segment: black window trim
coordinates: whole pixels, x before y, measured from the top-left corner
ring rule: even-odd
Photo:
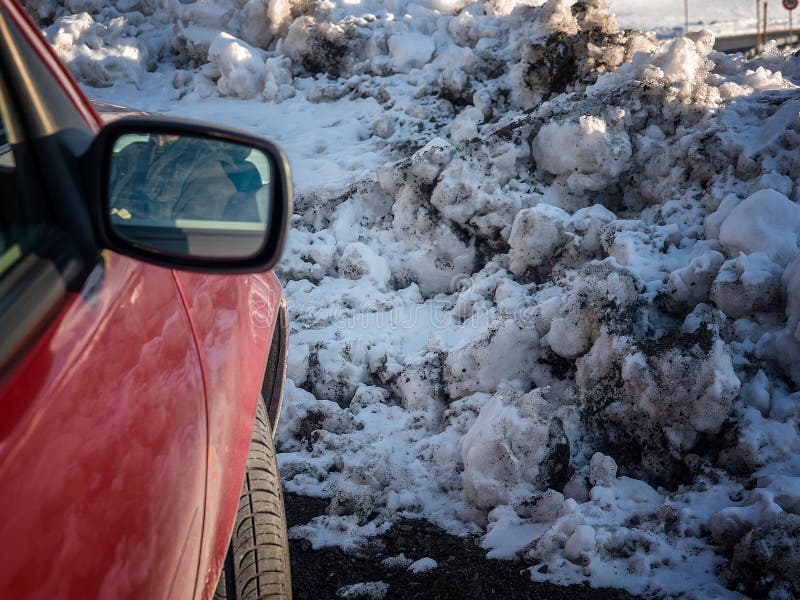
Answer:
[[[45,152],[48,158],[53,158],[53,148],[63,149],[58,158],[67,163],[71,161],[59,139],[48,140],[47,149],[39,142],[32,142],[31,124],[38,116],[27,112],[30,108],[14,85],[16,68],[21,72],[27,68],[23,61],[30,58],[17,55],[7,42],[12,39],[10,28],[15,25],[0,8],[0,106],[6,131],[23,139],[11,139],[7,145],[12,149],[18,177],[25,182],[24,201],[36,203],[42,214],[45,231],[31,246],[23,249],[23,256],[0,276],[0,378],[4,377],[9,369],[42,334],[58,314],[66,302],[70,291],[78,290],[91,270],[86,251],[81,252],[73,234],[62,227],[48,193],[43,166],[47,159],[40,153]],[[95,262],[100,254],[95,251]]]

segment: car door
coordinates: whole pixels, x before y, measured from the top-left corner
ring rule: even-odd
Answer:
[[[191,597],[197,577],[205,489],[207,432],[202,366],[175,272],[93,248],[88,216],[81,205],[81,188],[70,178],[76,157],[86,150],[98,130],[72,81],[52,65],[53,58],[16,4],[0,0],[0,110],[3,125],[0,143],[0,487],[0,598],[144,598]]]
[[[214,589],[218,570],[227,551],[245,469],[256,406],[265,380],[265,367],[268,373],[267,382],[274,383],[269,375],[280,379],[278,385],[282,386],[285,364],[285,354],[282,350],[284,322],[279,322],[282,295],[280,285],[275,277],[258,274],[217,276],[197,273],[179,272],[178,277],[189,301],[188,308],[197,333],[198,347],[204,359],[209,421],[208,469],[204,542],[201,554],[201,570],[197,594]],[[280,403],[279,393],[272,406],[277,410]],[[263,395],[269,400],[271,388]]]

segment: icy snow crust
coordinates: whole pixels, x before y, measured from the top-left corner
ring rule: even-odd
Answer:
[[[299,191],[287,251],[279,268],[292,318],[289,376],[278,438],[282,476],[289,491],[330,498],[328,514],[291,531],[318,546],[336,544],[355,550],[401,515],[423,516],[455,533],[479,534],[490,557],[518,556],[530,564],[532,578],[706,598],[751,594],[786,599],[800,595],[800,257],[800,197],[795,176],[800,170],[800,58],[770,50],[756,61],[714,53],[709,32],[659,43],[652,35],[620,30],[602,0],[533,2],[440,0],[368,2],[216,1],[177,2],[69,0],[66,7],[48,1],[28,2],[54,45],[93,96],[146,109],[219,120],[272,135],[288,147]]]

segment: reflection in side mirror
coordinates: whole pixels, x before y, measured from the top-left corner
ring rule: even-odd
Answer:
[[[108,208],[111,230],[123,240],[147,251],[180,258],[238,260],[255,257],[265,247],[273,216],[273,166],[270,157],[261,150],[244,144],[200,136],[138,133],[124,133],[114,140],[111,150],[108,186]]]

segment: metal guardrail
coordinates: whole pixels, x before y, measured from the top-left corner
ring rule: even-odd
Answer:
[[[714,49],[720,51],[728,53],[742,52],[745,53],[756,50],[757,41],[757,34],[753,31],[752,33],[740,34],[720,37],[716,38]],[[768,32],[767,40],[777,42],[778,46],[786,46],[800,43],[800,31],[796,30],[778,30]]]

